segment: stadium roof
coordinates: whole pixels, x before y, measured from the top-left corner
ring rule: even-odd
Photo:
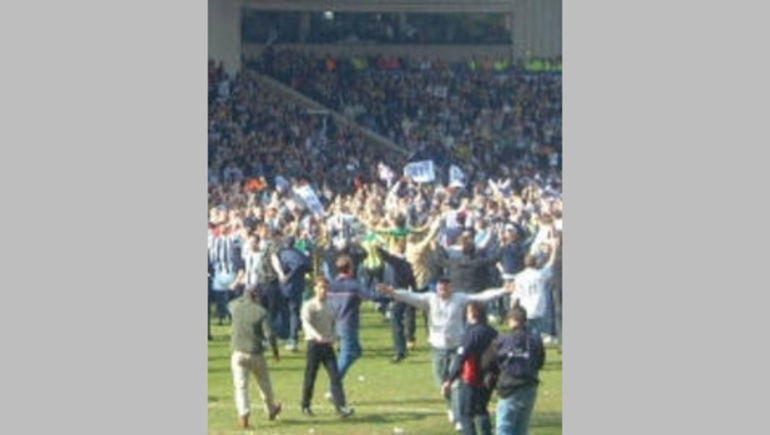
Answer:
[[[320,11],[332,10],[338,12],[350,11],[365,12],[430,12],[434,13],[447,12],[510,12],[516,4],[516,0],[389,0],[385,2],[374,0],[291,0],[287,1],[275,0],[242,0],[243,6],[256,9],[275,10],[287,10]]]

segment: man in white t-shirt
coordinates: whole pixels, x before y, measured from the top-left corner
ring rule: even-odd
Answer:
[[[546,333],[545,320],[548,308],[548,283],[551,278],[555,256],[555,247],[548,243],[548,256],[542,267],[538,267],[538,261],[535,255],[529,254],[525,257],[524,262],[525,269],[514,276],[515,289],[511,301],[513,305],[517,299],[527,312],[528,318],[527,323],[530,329],[539,334]]]

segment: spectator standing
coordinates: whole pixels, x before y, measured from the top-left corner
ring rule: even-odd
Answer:
[[[512,307],[509,317],[509,325],[512,331],[497,338],[495,345],[496,358],[491,371],[497,374],[497,381],[498,401],[496,417],[496,435],[527,435],[529,431],[530,420],[536,400],[539,381],[538,374],[545,362],[545,353],[542,341],[538,334],[530,330],[527,325],[527,311],[517,303]]]
[[[432,293],[417,294],[403,290],[397,290],[385,285],[379,287],[382,292],[396,300],[408,303],[418,308],[422,308],[428,310],[429,324],[429,339],[432,349],[432,355],[434,378],[438,387],[442,388],[444,380],[448,378],[450,365],[455,354],[461,342],[465,327],[464,317],[466,304],[473,302],[487,303],[513,291],[513,284],[499,289],[491,289],[475,294],[452,292],[451,281],[445,277],[438,280],[436,292]],[[462,430],[462,425],[459,421],[459,397],[456,381],[451,388],[451,392],[447,400],[449,421],[456,425],[456,429]]]
[[[280,412],[282,407],[280,403],[275,402],[274,394],[266,362],[263,355],[264,351],[263,342],[268,341],[272,349],[275,360],[280,361],[279,354],[275,337],[272,332],[267,312],[258,302],[256,287],[247,287],[242,296],[230,302],[229,308],[232,318],[231,351],[232,349],[231,366],[235,391],[235,401],[241,427],[248,428],[250,412],[249,385],[249,378],[251,373],[255,374],[268,418],[271,422]]]
[[[312,270],[310,258],[295,247],[295,237],[289,237],[284,240],[284,245],[278,254],[279,260],[285,276],[285,282],[280,285],[282,295],[288,306],[289,314],[289,336],[287,345],[287,349],[293,351],[297,351],[298,335],[300,327],[300,311],[302,303],[302,299],[305,289],[305,274]]]
[[[461,378],[461,382],[459,398],[460,421],[465,435],[477,435],[475,424],[477,421],[482,435],[491,435],[492,427],[487,408],[491,392],[484,384],[484,374],[482,368],[482,357],[498,335],[497,331],[486,324],[486,311],[483,304],[477,303],[467,304],[466,316],[469,325],[466,330],[456,356],[449,371],[449,375],[442,385],[442,391],[445,395],[449,394],[451,385],[456,379]]]
[[[396,245],[397,249],[395,253],[390,253],[380,247],[377,250],[378,254],[386,264],[383,276],[383,283],[392,287],[414,291],[417,287],[411,264],[405,259],[406,243],[406,239],[401,239]],[[391,316],[391,322],[395,354],[392,360],[393,363],[398,363],[406,357],[406,350],[407,332],[405,326],[405,317],[407,308],[415,309],[402,302],[396,302],[393,306]]]
[[[319,365],[323,364],[330,379],[332,397],[339,417],[347,417],[353,414],[353,409],[347,407],[341,378],[338,368],[333,346],[335,317],[327,301],[329,282],[323,277],[318,277],[316,280],[314,297],[303,304],[301,312],[302,324],[307,345],[307,361],[305,370],[301,405],[303,414],[314,417],[311,407],[313,391]]]
[[[363,351],[359,340],[360,310],[360,304],[363,299],[376,300],[380,299],[377,295],[367,289],[363,285],[353,274],[353,261],[348,255],[341,255],[336,262],[337,277],[330,283],[329,292],[329,304],[335,317],[336,332],[340,340],[340,353],[338,359],[338,370],[342,381],[351,366],[361,355]]]

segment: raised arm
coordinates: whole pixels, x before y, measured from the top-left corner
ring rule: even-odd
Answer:
[[[544,269],[550,268],[554,264],[556,257],[557,243],[556,245],[555,240],[550,240],[547,244],[549,247],[549,257],[544,266]]]
[[[419,251],[421,251],[428,247],[433,238],[437,235],[441,226],[440,223],[440,219],[436,219],[432,224],[430,231],[422,240],[415,245]]]

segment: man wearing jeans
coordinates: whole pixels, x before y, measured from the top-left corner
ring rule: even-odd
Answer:
[[[531,332],[527,325],[527,311],[517,303],[512,307],[509,317],[509,325],[512,329],[511,333],[500,336],[494,344],[496,353],[496,362],[490,370],[499,373],[499,379],[497,386],[499,398],[497,408],[496,435],[528,435],[529,425],[537,394],[538,372],[543,366],[545,359],[545,354],[542,341],[538,334]]]
[[[258,303],[256,287],[252,286],[246,289],[243,296],[230,302],[229,307],[232,318],[232,327],[231,346],[232,350],[231,365],[235,390],[235,401],[241,427],[248,428],[250,411],[249,388],[249,376],[252,372],[256,377],[269,420],[274,420],[281,410],[281,404],[274,401],[274,396],[266,362],[263,356],[264,349],[263,344],[266,338],[270,343],[275,359],[280,360],[275,337],[272,332],[267,311]]]
[[[305,274],[311,271],[311,259],[304,254],[294,246],[295,242],[294,237],[289,237],[285,240],[283,248],[279,251],[278,256],[285,275],[285,282],[280,285],[281,291],[289,310],[289,335],[287,349],[291,351],[297,351],[298,335],[300,327],[300,312],[303,296],[305,289]]]
[[[364,287],[360,280],[356,279],[353,274],[354,266],[352,258],[347,255],[341,255],[336,262],[336,267],[338,274],[337,278],[331,282],[329,290],[329,304],[335,316],[336,332],[340,339],[340,353],[338,359],[338,367],[340,379],[344,379],[345,375],[354,362],[361,356],[362,350],[359,339],[359,312],[362,299],[380,300],[375,294]]]
[[[428,311],[429,325],[429,339],[432,349],[432,355],[434,376],[437,386],[442,387],[443,381],[448,378],[451,363],[461,342],[465,327],[464,317],[467,304],[473,302],[487,303],[512,292],[515,287],[511,284],[499,289],[489,289],[476,294],[456,293],[452,291],[450,279],[444,277],[439,280],[435,293],[414,293],[403,290],[396,290],[391,287],[383,285],[379,286],[381,291],[394,299]],[[451,393],[447,401],[449,408],[448,417],[457,430],[462,430],[462,426],[458,420],[459,416],[459,400],[458,383],[454,382],[451,387]]]

